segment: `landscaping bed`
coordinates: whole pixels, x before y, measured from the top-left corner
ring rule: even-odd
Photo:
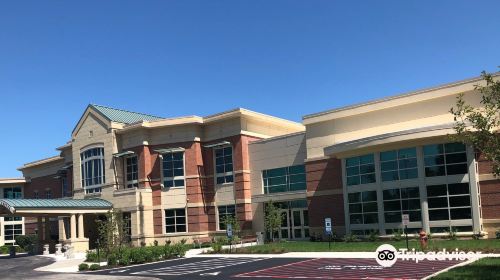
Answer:
[[[269,254],[293,252],[374,252],[379,245],[386,244],[390,244],[397,248],[406,248],[406,242],[403,240],[399,241],[369,241],[347,242],[332,242],[330,249],[328,242],[292,241],[283,241],[247,247],[237,248],[232,248],[231,253],[236,254]],[[437,251],[445,249],[451,251],[457,249],[465,251],[479,251],[483,253],[500,253],[500,240],[495,239],[475,240],[444,240],[437,239],[429,241],[428,251]],[[416,240],[409,240],[409,246],[410,250],[413,248],[420,251],[420,243]],[[229,253],[229,249],[222,249],[211,253]]]

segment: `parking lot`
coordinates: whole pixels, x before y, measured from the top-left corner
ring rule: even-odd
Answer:
[[[422,261],[418,263],[411,261],[398,261],[394,266],[387,268],[379,266],[374,259],[332,258],[317,258],[313,259],[297,258],[236,257],[204,258],[193,258],[172,260],[148,264],[106,270],[90,273],[120,276],[138,276],[165,279],[234,279],[238,278],[247,279],[368,279],[421,279],[449,267],[459,263],[458,261]]]

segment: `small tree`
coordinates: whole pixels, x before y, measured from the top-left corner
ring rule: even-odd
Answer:
[[[274,242],[275,240],[275,232],[279,231],[279,230],[281,226],[281,214],[278,207],[272,202],[274,201],[271,201],[266,204],[265,213],[265,227],[266,229],[269,233],[272,241]]]
[[[230,224],[232,227],[233,232],[234,232],[237,237],[240,237],[240,232],[241,232],[240,228],[240,224],[236,217],[233,215],[226,215],[222,218],[222,222],[226,227],[226,229],[228,224]]]
[[[99,247],[104,249],[106,256],[115,250],[128,242],[127,234],[126,230],[124,226],[125,222],[123,218],[122,212],[118,210],[112,210],[107,212],[104,219],[96,219],[99,242]]]
[[[481,95],[481,107],[476,108],[465,102],[463,94],[458,95],[455,106],[449,110],[454,116],[456,123],[454,128],[457,134],[455,138],[462,143],[472,145],[481,152],[484,157],[492,163],[492,173],[496,175],[500,175],[500,139],[498,134],[498,130],[500,126],[500,81],[495,81],[492,75],[483,71],[481,75],[485,85],[475,85],[476,92]]]

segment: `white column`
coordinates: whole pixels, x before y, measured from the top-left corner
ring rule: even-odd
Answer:
[[[71,227],[70,235],[70,239],[72,239],[72,240],[77,238],[76,233],[77,233],[76,226],[76,216],[75,214],[71,214],[70,223],[70,229]]]
[[[468,170],[470,191],[471,205],[473,228],[473,232],[477,234],[481,232],[481,226],[480,207],[478,183],[476,164],[474,149],[471,145],[467,145],[466,152],[467,150],[467,156]]]
[[[64,217],[58,217],[59,235],[59,240],[66,240],[66,233],[65,228]]]
[[[78,214],[78,238],[84,238],[84,223],[83,214]]]

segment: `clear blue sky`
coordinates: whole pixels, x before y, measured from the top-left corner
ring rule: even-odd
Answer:
[[[167,117],[196,114],[202,116],[237,107],[241,107],[298,121],[306,114],[476,76],[483,70],[496,71],[500,61],[500,1],[297,1],[181,0],[159,1],[40,1],[0,1],[0,145],[3,149],[0,158],[0,177],[20,176],[16,168],[27,162],[58,154],[55,148],[69,141],[71,131],[89,102]]]

